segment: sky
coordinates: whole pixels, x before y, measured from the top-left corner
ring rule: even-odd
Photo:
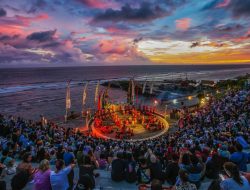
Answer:
[[[108,65],[165,64],[231,64],[250,63],[250,0],[133,0],[0,0],[0,67],[16,66],[20,67],[35,66]]]

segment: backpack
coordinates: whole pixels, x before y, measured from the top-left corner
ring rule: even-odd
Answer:
[[[147,169],[140,169],[141,181],[141,182],[146,184],[150,182],[150,177],[146,172]]]
[[[131,162],[127,164],[126,169],[126,174],[125,172],[126,176],[126,181],[130,183],[132,183],[136,181],[137,179],[137,175],[135,169],[135,163]]]

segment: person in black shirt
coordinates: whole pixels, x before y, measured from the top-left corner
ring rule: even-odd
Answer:
[[[127,182],[132,183],[136,181],[137,180],[136,167],[136,162],[134,161],[132,153],[128,153],[127,156],[127,158],[125,166],[125,178]]]
[[[151,156],[150,154],[150,166],[151,180],[156,179],[163,181],[164,181],[164,175],[163,175],[161,163],[157,160],[156,156],[152,154]]]
[[[118,181],[116,182],[124,180],[125,176],[125,164],[122,158],[122,153],[120,152],[117,153],[117,158],[112,161],[111,166],[112,164],[111,177],[113,181]]]
[[[93,189],[95,186],[95,177],[99,176],[98,175],[94,173],[94,169],[98,168],[99,166],[97,161],[96,160],[92,161],[89,155],[86,155],[84,160],[84,164],[79,165],[79,179],[77,187],[80,189],[80,188],[78,187],[83,186],[86,188]]]
[[[206,177],[207,177],[211,179],[217,179],[219,178],[219,174],[221,166],[221,164],[218,154],[213,154],[211,160],[208,161],[206,165],[206,173],[205,171]]]
[[[172,157],[172,158],[168,164],[166,168],[166,179],[167,181],[170,185],[174,185],[176,183],[177,175],[178,177],[179,167],[178,162],[179,158],[177,154],[173,154]]]

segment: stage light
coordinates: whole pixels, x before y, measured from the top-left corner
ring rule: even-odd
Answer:
[[[157,105],[158,103],[158,101],[156,100],[154,100],[154,104]]]
[[[192,96],[188,96],[188,100],[192,100]]]
[[[202,98],[200,103],[203,104],[205,104],[205,98]]]
[[[175,104],[177,104],[177,99],[174,99],[173,102]]]

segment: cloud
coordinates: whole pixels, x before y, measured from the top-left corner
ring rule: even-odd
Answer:
[[[223,47],[229,46],[228,44],[220,42],[212,41],[208,41],[202,42],[196,41],[198,42],[193,42],[190,46],[190,48],[192,48],[200,46],[206,46],[218,48]]]
[[[35,32],[31,34],[26,37],[28,40],[32,40],[42,42],[48,41],[52,40],[54,35],[55,35],[56,31],[57,30],[51,30],[51,31]]]
[[[250,15],[250,0],[235,0],[231,1],[229,8],[232,11],[233,15],[233,16],[238,17],[249,17]]]
[[[123,23],[111,23],[103,22],[101,23],[97,23],[97,26],[100,27],[104,28],[108,33],[109,35],[116,36],[132,37],[136,35],[137,35],[137,31],[132,29],[134,28],[131,25],[129,26]]]
[[[117,54],[124,54],[128,51],[129,47],[124,42],[117,40],[112,39],[110,40],[100,40],[99,45],[99,49],[100,53]]]
[[[175,21],[176,25],[176,28],[180,30],[185,31],[188,29],[189,29],[191,21],[191,19],[189,18],[183,18]]]
[[[193,42],[190,46],[190,48],[196,47],[200,45],[200,43],[198,42]]]
[[[7,12],[2,8],[0,8],[0,17],[3,17],[7,15]]]
[[[221,0],[214,0],[206,4],[205,3],[205,7],[204,5],[201,10],[208,10],[213,8],[216,7],[217,3]]]
[[[133,41],[133,44],[135,44],[139,42],[144,38],[142,37],[137,37],[139,38],[135,38]]]
[[[104,12],[96,16],[93,21],[95,22],[110,21],[117,22],[119,21],[144,22],[148,21],[165,16],[168,14],[169,13],[167,13],[157,5],[153,5],[143,2],[145,3],[141,3],[139,8],[133,8],[128,4],[122,6],[120,10],[108,9]]]
[[[8,43],[9,40],[13,40],[18,38],[19,36],[20,35],[15,35],[11,36],[3,34],[0,33],[0,41],[2,42],[6,42],[7,41]]]
[[[230,4],[231,0],[224,0],[224,1],[217,4],[216,7],[216,8],[220,8],[228,6]]]
[[[20,62],[18,63],[23,62],[24,64],[24,62],[28,63],[32,61],[33,64],[39,61],[42,57],[46,56],[47,58],[47,55],[44,55],[44,56],[30,52],[28,52],[23,49],[19,49],[7,44],[2,44],[0,41],[0,56],[1,64],[7,63],[10,64]]]
[[[112,7],[113,7],[113,8],[118,6],[118,3],[115,2],[111,0],[106,1],[108,0],[76,0],[79,2],[83,4],[88,7],[93,8],[102,9],[106,9]]]
[[[222,32],[229,32],[238,31],[244,28],[241,24],[229,23],[231,24],[224,25],[220,25],[216,27],[216,30]]]
[[[44,0],[34,0],[29,4],[31,5],[27,11],[27,13],[34,13],[40,11],[42,9],[46,8],[49,4]]]
[[[9,34],[22,34],[22,35],[26,34],[25,27],[29,27],[33,22],[37,22],[39,21],[48,19],[48,14],[44,13],[31,17],[16,15],[12,17],[1,17],[0,22],[0,30],[2,33]],[[28,30],[32,31],[31,29]]]
[[[245,34],[239,37],[237,37],[234,39],[233,40],[233,41],[238,43],[243,41],[250,40],[250,28]]]

